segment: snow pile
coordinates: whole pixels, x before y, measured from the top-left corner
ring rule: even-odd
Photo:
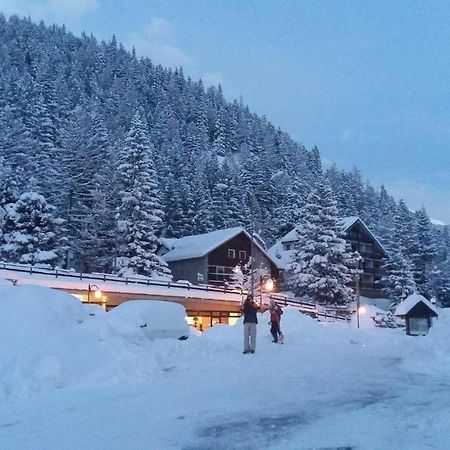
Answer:
[[[22,286],[14,287],[1,285],[0,290],[0,340],[2,344],[0,348],[0,394],[9,392],[19,379],[28,380],[32,390],[36,390],[43,384],[59,387],[66,385],[70,376],[69,371],[65,372],[62,366],[66,364],[70,367],[70,348],[77,330],[88,316],[80,302],[72,296],[45,288],[32,286]]]
[[[155,318],[149,314],[149,302],[140,302],[139,308],[134,301],[127,307],[118,307],[115,312],[105,313],[101,308],[90,305],[82,305],[78,299],[71,295],[39,286],[14,286],[0,285],[0,387],[0,398],[13,394],[20,397],[51,388],[60,388],[76,385],[109,384],[149,380],[161,374],[161,368],[153,351],[151,339],[163,337],[168,330],[180,337],[189,335],[189,329],[184,318],[185,312],[182,306],[170,303],[162,305],[152,304],[151,312],[157,314],[159,323],[168,326],[166,330],[154,326]],[[139,328],[147,322],[147,327]]]
[[[108,322],[117,334],[126,338],[137,339],[144,337],[148,339],[174,338],[182,340],[187,338],[190,334],[189,328],[185,318],[186,314],[184,306],[175,303],[160,301],[153,301],[131,300],[121,304],[108,313]]]

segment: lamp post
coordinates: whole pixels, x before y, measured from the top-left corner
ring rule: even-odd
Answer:
[[[251,288],[251,295],[253,299],[254,297],[254,212],[253,205],[255,196],[254,191],[251,191],[250,207],[251,219],[251,241],[250,262],[250,266]]]
[[[89,284],[88,287],[88,289],[87,302],[90,303],[90,295],[92,290],[94,290],[94,296],[96,299],[100,299],[102,296],[102,292],[97,285],[93,284]]]
[[[263,287],[265,287],[265,290],[269,292],[273,290],[274,284],[273,280],[272,279],[269,275],[261,275],[260,278],[259,282],[260,300],[260,308],[262,305],[262,297]],[[265,281],[265,286],[264,284]]]
[[[360,315],[359,317],[360,311],[360,277],[361,279],[360,270],[361,257],[360,259],[359,257],[357,266],[356,285],[356,296],[357,304],[356,308],[357,322],[357,328],[360,328]]]

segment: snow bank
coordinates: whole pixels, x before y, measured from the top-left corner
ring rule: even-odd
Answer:
[[[16,381],[20,386],[21,380],[27,380],[32,390],[38,390],[41,383],[59,387],[66,385],[68,373],[64,373],[61,365],[70,361],[70,350],[76,328],[80,328],[87,317],[86,312],[79,301],[70,295],[46,288],[31,286],[2,286],[0,288],[0,339],[2,343],[0,347],[0,393],[7,393],[16,387]]]
[[[84,305],[72,295],[39,286],[14,286],[0,285],[0,387],[0,398],[11,395],[26,397],[31,393],[54,388],[61,388],[75,385],[82,386],[97,384],[132,383],[147,381],[160,376],[163,369],[158,358],[161,351],[151,340],[172,333],[177,337],[189,335],[189,329],[184,318],[186,312],[182,306],[171,303],[163,305],[156,301],[150,309],[147,302],[133,302],[128,306],[119,307],[110,314],[92,305]],[[139,327],[144,323],[149,325],[144,328]],[[159,325],[154,325],[157,316]]]

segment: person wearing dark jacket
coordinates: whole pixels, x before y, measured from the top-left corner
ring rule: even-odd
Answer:
[[[259,310],[259,308],[253,300],[252,295],[248,295],[244,303],[241,308],[241,312],[243,313],[244,317],[244,354],[255,353],[256,343],[256,326],[258,322],[257,317],[257,313]]]
[[[282,337],[283,337],[280,326],[281,316],[283,313],[282,308],[273,301],[270,306],[270,323],[271,327],[270,331],[273,338],[272,342],[277,343],[280,338],[280,343],[282,343]]]

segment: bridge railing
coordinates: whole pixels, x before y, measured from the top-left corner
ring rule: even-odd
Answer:
[[[70,278],[80,280],[103,282],[116,282],[126,284],[133,284],[149,286],[158,286],[170,288],[181,288],[194,291],[215,292],[235,294],[241,295],[241,290],[225,287],[218,287],[207,285],[195,285],[188,282],[175,282],[168,280],[157,280],[145,277],[122,277],[115,275],[100,273],[85,273],[62,269],[51,269],[41,268],[29,265],[23,265],[10,263],[0,262],[0,271],[4,270],[33,275],[39,275],[52,276],[56,278],[61,277]]]
[[[150,278],[142,277],[137,278],[131,277],[121,277],[116,275],[101,273],[85,273],[62,269],[49,269],[36,267],[34,266],[0,262],[0,270],[6,270],[21,273],[41,275],[70,278],[89,281],[116,282],[126,284],[134,284],[146,286],[158,286],[170,288],[180,288],[194,291],[215,292],[242,295],[241,290],[225,287],[217,287],[206,285],[195,285],[188,282],[176,282],[161,280],[155,280]],[[266,296],[272,300],[285,306],[292,306],[297,308],[301,311],[319,320],[323,318],[349,321],[346,317],[324,311],[319,311],[315,303],[306,301],[300,299],[279,294],[271,294]]]
[[[349,318],[341,315],[335,314],[331,314],[330,312],[318,310],[316,303],[301,300],[294,297],[290,297],[282,295],[276,294],[272,294],[267,297],[276,302],[276,303],[294,307],[316,319],[329,319],[343,321],[349,321]]]

